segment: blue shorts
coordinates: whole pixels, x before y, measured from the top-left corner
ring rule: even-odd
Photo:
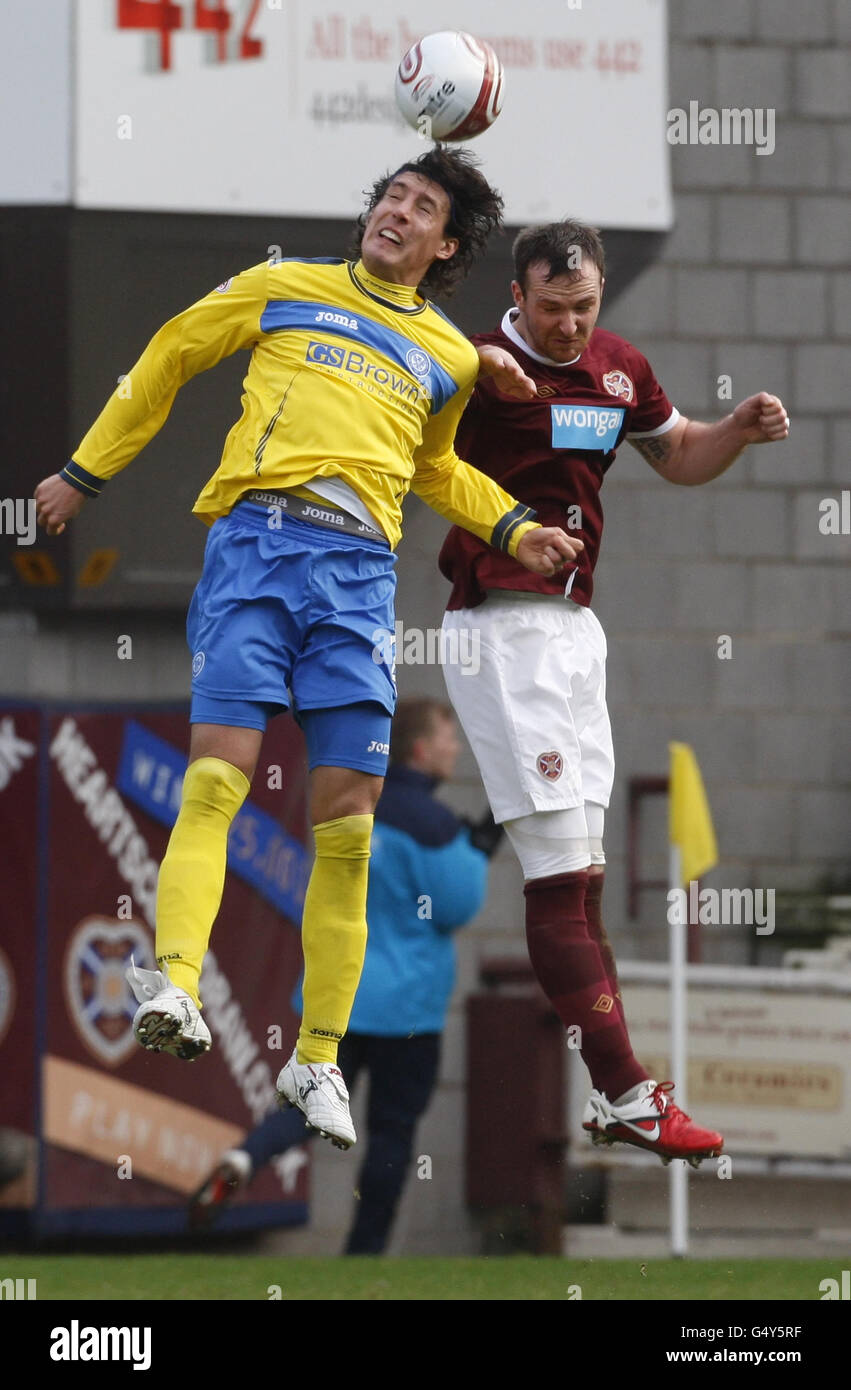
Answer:
[[[273,527],[265,507],[242,503],[212,526],[207,542],[203,572],[192,599],[187,620],[187,638],[193,659],[191,723],[208,722],[264,729],[269,717],[292,706],[297,719],[309,711],[372,705],[392,716],[396,697],[391,636],[395,626],[395,555],[385,543],[329,530],[277,513]],[[388,738],[374,734],[374,741],[385,745]]]

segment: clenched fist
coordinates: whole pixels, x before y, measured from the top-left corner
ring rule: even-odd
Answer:
[[[733,420],[743,435],[747,443],[775,442],[785,439],[789,433],[789,418],[780,398],[765,392],[760,392],[741,402],[733,412]]]
[[[48,535],[59,535],[64,531],[66,522],[78,515],[86,499],[83,493],[63,480],[58,473],[45,478],[36,488],[34,494],[37,511],[37,520],[47,531]]]
[[[525,533],[518,544],[516,557],[529,571],[545,576],[552,576],[563,567],[566,562],[575,560],[585,546],[581,539],[569,537],[564,531],[556,527],[538,527]]]

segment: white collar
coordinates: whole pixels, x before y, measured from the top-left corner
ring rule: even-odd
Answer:
[[[551,367],[560,368],[572,366],[578,361],[582,354],[578,354],[575,358],[567,362],[558,362],[538,353],[522,338],[514,327],[513,321],[519,311],[515,306],[507,311],[501,323],[501,330],[510,340],[531,358],[540,363]]]

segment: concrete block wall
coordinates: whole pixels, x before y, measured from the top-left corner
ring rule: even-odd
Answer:
[[[699,490],[670,488],[626,448],[605,482],[606,523],[595,605],[610,642],[609,691],[620,773],[608,826],[607,899],[619,949],[653,957],[665,949],[661,894],[648,894],[639,922],[627,925],[624,910],[624,788],[629,775],[665,771],[665,742],[678,737],[693,743],[704,771],[723,862],[706,884],[800,889],[849,876],[851,805],[847,756],[850,591],[847,578],[851,536],[821,534],[819,503],[851,486],[846,448],[849,435],[851,260],[851,201],[848,196],[851,105],[847,10],[840,3],[806,6],[763,0],[758,3],[671,4],[670,105],[774,109],[775,149],[769,155],[741,146],[673,146],[672,157],[677,224],[658,263],[605,314],[603,323],[641,346],[679,410],[698,419],[714,420],[759,388],[781,395],[792,419],[791,438],[781,445],[752,448],[719,481]],[[708,959],[745,957],[750,942],[720,932],[706,942]],[[732,637],[732,659],[718,660],[718,637]],[[719,380],[729,376],[733,400],[718,399]]]
[[[851,796],[849,792],[849,537],[819,532],[819,502],[851,486],[851,325],[851,16],[840,0],[802,6],[781,0],[678,0],[670,6],[670,106],[771,107],[775,110],[775,152],[764,156],[744,147],[672,146],[676,223],[658,262],[638,278],[601,321],[644,350],[675,405],[694,419],[715,420],[758,389],[781,395],[793,422],[789,442],[749,450],[722,478],[702,489],[679,489],[662,482],[634,451],[624,446],[604,485],[606,522],[594,604],[609,640],[609,696],[619,771],[607,828],[606,919],[619,954],[651,959],[665,956],[664,895],[646,893],[638,922],[627,918],[625,791],[630,776],[665,773],[669,739],[689,741],[699,755],[723,858],[706,885],[803,888],[851,874]],[[457,1086],[451,1053],[461,1033],[463,995],[476,984],[480,956],[524,949],[521,877],[505,846],[494,861],[489,899],[479,921],[459,937],[459,985],[445,1062]],[[400,557],[400,616],[413,625],[436,624],[441,582],[425,578],[441,530],[423,509],[411,517]],[[424,1213],[422,1185],[414,1182],[405,1200],[396,1248],[430,1250],[436,1219],[446,1232],[447,1250],[474,1247],[471,1227],[453,1219],[451,1188],[433,1192],[434,1211]],[[666,864],[664,807],[650,802],[644,826],[645,871],[664,878]],[[746,960],[752,945],[739,928],[705,930],[705,959]],[[474,765],[466,758],[452,801],[466,811],[479,799]],[[400,687],[441,690],[431,671],[402,671]],[[436,1108],[422,1130],[421,1152],[444,1117]],[[730,375],[733,400],[718,400],[718,377]],[[732,659],[718,660],[718,637],[732,637]]]

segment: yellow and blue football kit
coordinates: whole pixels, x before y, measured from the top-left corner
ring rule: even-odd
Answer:
[[[380,634],[394,631],[395,549],[401,535],[401,502],[410,488],[448,520],[512,555],[535,514],[454,454],[453,437],[478,373],[478,354],[459,330],[415,289],[378,280],[360,263],[320,257],[261,263],[225,283],[161,327],[87,434],[60,476],[90,497],[128,464],[163,425],[181,384],[239,349],[251,349],[240,418],[227,436],[219,467],[199,495],[193,511],[212,528],[186,628],[193,660],[192,722],[264,728],[269,714],[293,704],[307,736],[310,765],[329,764],[384,775],[396,691]],[[299,1039],[299,1061],[333,1061],[354,997],[365,944],[365,891],[371,817],[353,816],[316,827],[317,859],[304,907],[305,1016]],[[169,964],[172,980],[197,998],[197,978],[222,891],[228,827],[249,787],[240,771],[215,758],[190,765],[182,805],[159,876],[156,955]],[[313,524],[267,502],[275,494],[320,502],[315,515],[333,516],[348,495],[361,526]],[[202,878],[210,892],[192,891]]]
[[[445,517],[511,554],[533,515],[488,478],[462,462],[452,450],[453,437],[478,373],[478,357],[472,345],[440,311],[409,287],[392,285],[369,276],[362,264],[324,258],[263,263],[232,278],[162,327],[87,434],[62,475],[91,496],[133,459],[164,423],[180,385],[239,349],[253,349],[242,398],[242,415],[227,437],[219,467],[199,496],[193,510],[209,524],[230,511],[243,493],[252,488],[292,488],[316,478],[340,478],[359,495],[394,549],[401,536],[401,501],[410,487]]]

